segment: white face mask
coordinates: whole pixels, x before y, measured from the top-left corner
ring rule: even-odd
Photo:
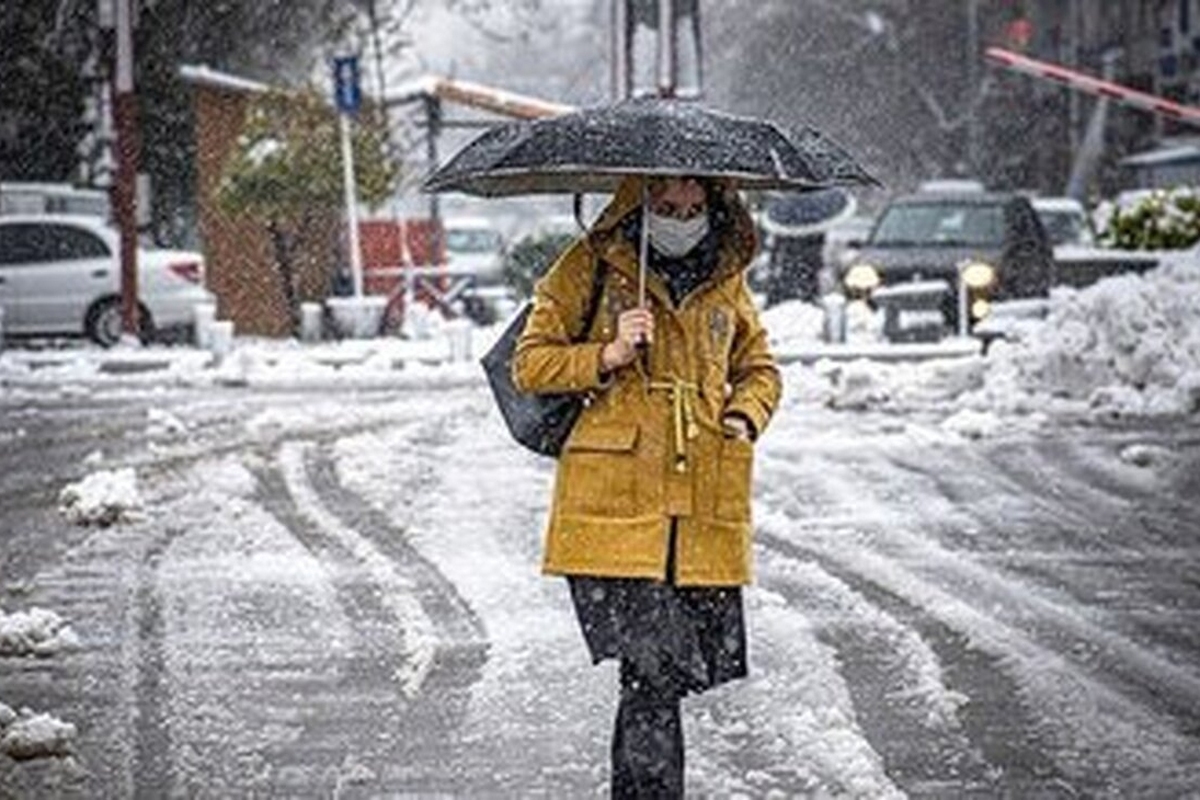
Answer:
[[[688,253],[705,237],[709,229],[708,213],[702,213],[688,220],[681,220],[668,216],[658,215],[651,212],[648,216],[648,226],[647,230],[650,243],[657,251],[669,257],[679,257]]]

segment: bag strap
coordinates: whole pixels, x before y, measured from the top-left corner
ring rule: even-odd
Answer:
[[[581,329],[577,335],[571,341],[577,344],[586,340],[599,308],[605,280],[609,266],[604,259],[598,258],[596,268],[594,269],[588,305],[585,312]]]

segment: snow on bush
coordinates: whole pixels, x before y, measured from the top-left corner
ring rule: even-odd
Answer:
[[[139,518],[143,503],[137,488],[135,471],[131,467],[111,471],[103,470],[90,474],[81,481],[66,486],[59,494],[59,511],[70,521],[76,524],[108,526],[121,521],[133,521]]]
[[[1185,186],[1172,189],[1162,189],[1140,192],[1127,203],[1106,203],[1097,208],[1096,216],[1099,223],[1101,242],[1108,246],[1123,249],[1170,249],[1185,248],[1200,241],[1200,191]]]
[[[69,755],[78,730],[73,724],[66,723],[48,714],[36,714],[24,707],[19,714],[0,702],[0,751],[17,760],[25,760],[42,757]]]
[[[26,612],[15,612],[7,615],[0,609],[0,656],[49,656],[66,649],[77,647],[80,641],[65,620],[53,611],[35,607]]]

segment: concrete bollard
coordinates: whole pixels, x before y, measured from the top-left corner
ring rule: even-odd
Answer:
[[[234,322],[226,320],[213,321],[210,326],[209,349],[219,359],[228,355],[233,350]]]
[[[193,330],[195,345],[201,349],[209,349],[212,325],[215,319],[216,309],[215,304],[206,302],[193,305]]]
[[[367,295],[359,297],[331,297],[326,300],[326,305],[330,310],[332,317],[340,335],[351,338],[373,338],[378,335],[379,329],[388,300],[384,295]]]
[[[465,319],[456,319],[446,323],[445,332],[448,339],[450,361],[457,363],[468,361],[472,355],[472,331],[473,325]]]
[[[301,317],[300,330],[300,338],[302,342],[310,343],[319,342],[322,337],[322,329],[323,307],[320,303],[304,302],[300,306]]]
[[[845,343],[847,334],[846,303],[845,297],[839,293],[830,293],[823,296],[821,300],[825,315],[824,319],[823,338],[828,343]]]

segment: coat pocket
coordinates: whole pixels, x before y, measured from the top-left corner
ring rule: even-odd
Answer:
[[[637,441],[639,428],[636,424],[610,424],[606,425],[579,425],[566,442],[565,450],[569,452],[633,452]]]
[[[637,510],[637,479],[638,473],[636,451],[640,428],[635,424],[610,424],[606,425],[579,425],[566,443],[560,462],[559,487],[560,511],[567,514],[622,517],[635,515]]]
[[[716,507],[715,511],[717,518],[729,521],[749,521],[751,512],[753,444],[744,440],[732,438],[723,438],[721,442],[716,492]]]

